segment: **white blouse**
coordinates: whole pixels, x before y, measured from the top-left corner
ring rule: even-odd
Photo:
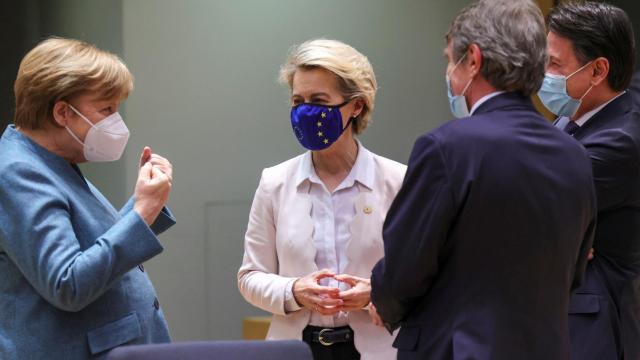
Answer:
[[[311,216],[314,223],[313,239],[316,249],[315,261],[318,269],[328,269],[337,274],[342,274],[347,265],[347,246],[351,237],[350,225],[356,213],[355,200],[359,192],[357,183],[371,189],[374,181],[374,160],[372,154],[358,142],[358,154],[355,162],[349,174],[336,188],[332,193],[328,191],[316,173],[313,164],[310,151],[304,155],[297,179],[309,181],[309,192],[312,204]],[[325,316],[313,311],[310,321],[310,325],[326,327],[335,327],[348,325],[348,314],[342,311],[334,316]],[[285,310],[289,312],[298,311],[300,307],[294,299],[292,290],[293,280],[288,285],[285,304]],[[346,290],[350,287],[333,279],[322,279],[320,284],[325,286],[338,287],[342,290]]]

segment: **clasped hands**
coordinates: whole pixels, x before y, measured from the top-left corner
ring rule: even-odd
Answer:
[[[300,306],[323,315],[331,316],[336,314],[341,311],[346,312],[364,309],[368,310],[374,324],[378,326],[382,326],[382,322],[370,300],[371,287],[370,280],[346,274],[336,274],[329,270],[324,270],[318,271],[296,280],[293,285],[293,294],[296,301]],[[351,287],[347,290],[341,291],[340,288],[320,285],[320,281],[327,278],[332,278]]]

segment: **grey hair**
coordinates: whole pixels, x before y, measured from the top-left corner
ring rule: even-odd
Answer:
[[[540,8],[531,0],[479,0],[463,9],[453,21],[445,39],[452,44],[452,56],[454,61],[458,61],[467,51],[471,44],[476,44],[480,49],[482,56],[480,72],[485,79],[498,90],[515,91],[528,96],[538,91],[542,83],[548,59],[545,23]]]

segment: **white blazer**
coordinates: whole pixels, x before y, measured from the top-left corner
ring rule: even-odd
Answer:
[[[245,237],[243,262],[238,272],[238,287],[244,298],[253,305],[274,314],[266,339],[301,339],[303,329],[308,325],[311,313],[306,308],[289,314],[285,312],[285,293],[289,282],[318,270],[315,261],[316,249],[312,237],[314,229],[308,180],[296,185],[296,176],[304,154],[264,170],[253,201]],[[348,264],[345,273],[369,279],[373,266],[384,256],[382,229],[386,214],[401,185],[407,166],[373,154],[375,181],[371,190],[364,186],[358,186],[359,192],[355,202],[356,214],[350,226],[352,236],[347,247]],[[374,326],[366,310],[349,312],[349,324],[354,331],[355,345],[363,359],[396,359],[396,350],[391,346],[394,339],[384,328]]]

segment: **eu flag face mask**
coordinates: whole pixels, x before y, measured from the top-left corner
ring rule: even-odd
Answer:
[[[115,112],[94,124],[70,104],[69,107],[91,126],[83,143],[67,126],[66,129],[75,140],[83,146],[84,154],[85,159],[89,161],[102,162],[114,161],[119,159],[124,151],[128,141],[130,134],[129,130],[122,119],[119,113]]]
[[[451,113],[457,118],[461,118],[469,116],[469,111],[464,94],[465,94],[473,79],[474,78],[470,79],[460,95],[453,95],[452,90],[450,78],[449,74],[446,74],[447,92]],[[450,73],[453,73],[458,66],[464,59],[466,56],[466,52],[458,61],[453,68]]]
[[[302,103],[292,107],[291,114],[291,124],[294,134],[302,146],[309,150],[322,150],[327,148],[336,141],[350,124],[352,119],[343,127],[342,122],[342,115],[339,109],[350,102],[350,100],[340,104],[331,106],[309,103]]]
[[[546,73],[542,86],[538,93],[538,95],[541,101],[547,109],[558,116],[573,117],[581,105],[583,98],[592,90],[593,84],[580,99],[575,99],[568,95],[567,90],[567,80],[574,75],[579,72],[592,63],[591,61],[567,76]]]

